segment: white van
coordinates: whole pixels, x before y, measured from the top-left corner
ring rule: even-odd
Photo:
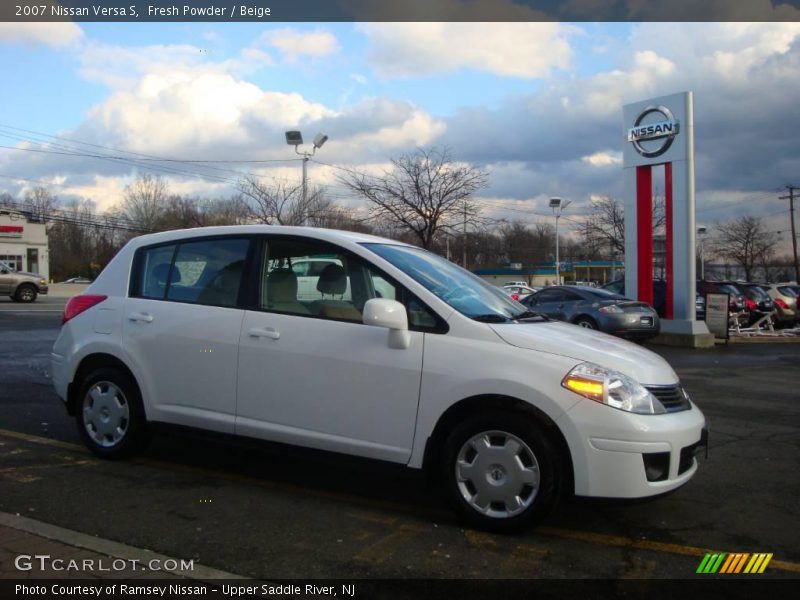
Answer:
[[[676,374],[662,358],[636,344],[527,312],[502,291],[439,256],[410,245],[361,234],[310,228],[234,226],[168,232],[138,237],[126,245],[85,292],[67,302],[62,329],[52,351],[53,382],[88,447],[100,457],[127,456],[141,446],[151,423],[168,423],[385,460],[435,472],[458,513],[476,526],[505,532],[537,524],[565,494],[625,498],[649,497],[685,484],[696,472],[695,450],[706,443],[704,416],[682,387]],[[314,299],[302,298],[293,264],[328,262],[314,274]]]

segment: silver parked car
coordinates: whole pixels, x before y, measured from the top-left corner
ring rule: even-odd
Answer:
[[[792,326],[797,323],[800,316],[798,312],[798,299],[793,290],[788,284],[762,284],[760,288],[764,289],[773,301],[776,314],[776,322],[781,325]]]
[[[660,322],[656,311],[647,303],[632,300],[604,289],[579,286],[553,286],[532,294],[521,300],[530,310],[558,320],[567,321],[586,328],[598,330],[625,338],[647,339],[658,334],[660,330]]]
[[[17,302],[22,302],[27,303],[35,301],[39,294],[47,294],[48,288],[46,279],[35,273],[21,272],[16,271],[6,263],[0,261],[0,294],[7,295]]]

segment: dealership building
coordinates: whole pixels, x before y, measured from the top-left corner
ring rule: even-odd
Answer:
[[[48,238],[45,223],[31,218],[25,213],[9,208],[0,208],[0,261],[4,262],[16,270],[37,273],[49,281],[49,255]]]

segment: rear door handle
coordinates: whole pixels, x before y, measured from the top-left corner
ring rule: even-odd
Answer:
[[[273,328],[254,328],[249,331],[249,336],[256,338],[267,338],[277,340],[280,338],[280,332]]]
[[[153,321],[154,317],[147,313],[133,313],[128,316],[130,321],[139,322],[144,322],[149,323]]]

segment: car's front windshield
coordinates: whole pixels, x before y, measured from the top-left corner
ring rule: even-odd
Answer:
[[[402,271],[457,311],[473,319],[490,322],[501,322],[529,316],[530,312],[502,291],[457,265],[435,254],[416,247],[387,244],[368,243],[363,245]]]

